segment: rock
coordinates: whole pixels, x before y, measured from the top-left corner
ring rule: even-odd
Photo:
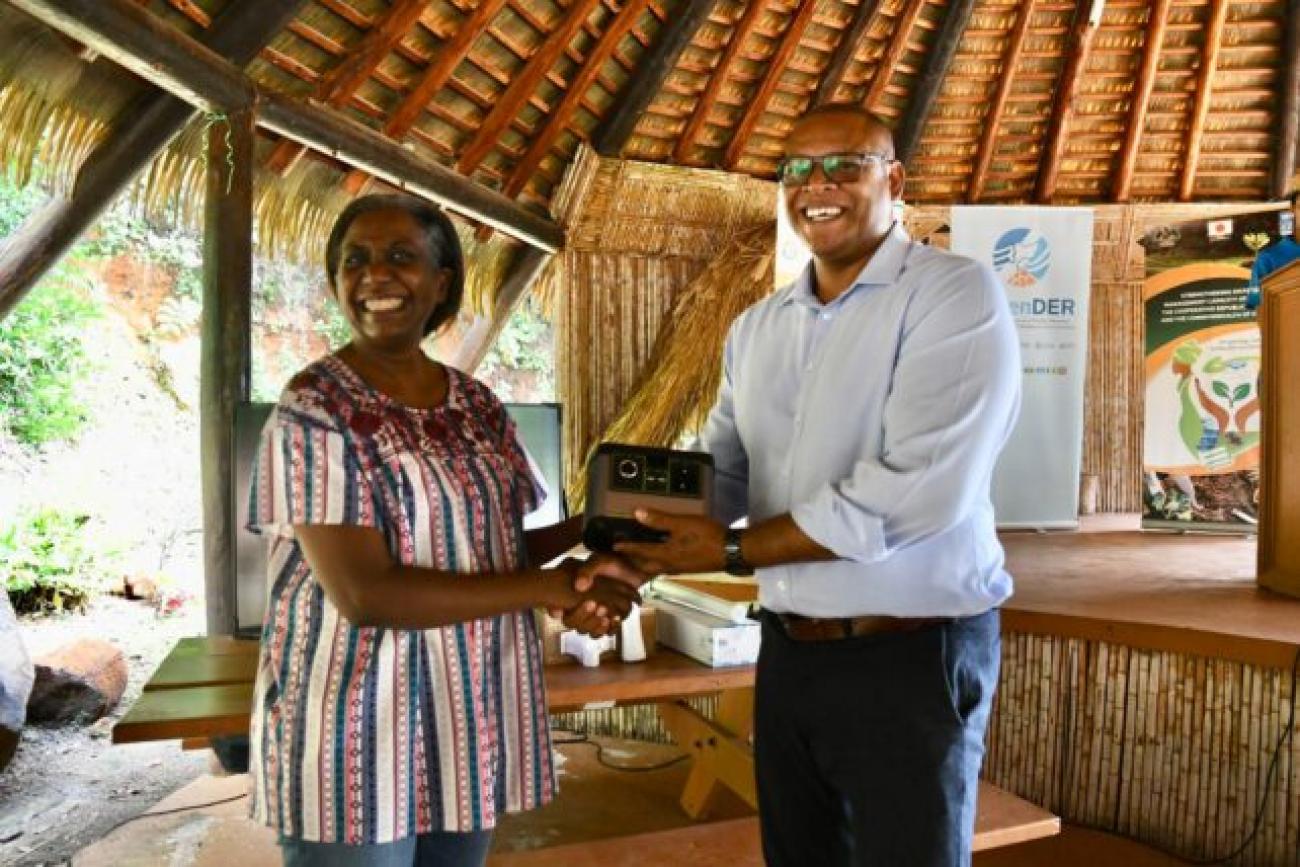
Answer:
[[[34,667],[23,642],[16,617],[6,593],[0,590],[0,771],[4,770],[15,752],[26,716],[26,710],[34,679]]]
[[[49,723],[88,722],[100,718],[119,701],[127,683],[127,668],[123,652],[110,643],[93,639],[83,639],[62,647],[35,661],[35,682],[27,708],[29,722]]]

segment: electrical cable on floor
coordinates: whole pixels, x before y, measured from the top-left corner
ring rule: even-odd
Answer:
[[[118,822],[100,837],[107,837],[123,826],[138,820],[146,819],[203,809],[210,807],[231,803],[247,798],[249,793],[242,793],[237,795],[215,800],[161,811],[145,812]]]
[[[553,740],[553,746],[586,744],[595,747],[597,760],[599,764],[612,770],[637,773],[659,771],[673,766],[689,759],[690,754],[683,754],[667,761],[650,765],[639,765],[633,766],[617,764],[609,761],[604,756],[605,748],[599,743],[592,740],[585,734],[579,734],[578,736],[561,740]]]

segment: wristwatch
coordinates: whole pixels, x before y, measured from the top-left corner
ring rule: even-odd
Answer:
[[[728,574],[735,576],[752,576],[755,570],[744,558],[741,546],[741,528],[729,528],[725,531],[724,540],[724,571]]]

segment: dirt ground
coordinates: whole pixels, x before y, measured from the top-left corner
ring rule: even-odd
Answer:
[[[76,637],[99,637],[120,646],[128,659],[129,680],[122,701],[110,715],[89,727],[25,728],[14,763],[0,775],[0,864],[18,867],[67,864],[77,851],[208,769],[208,752],[182,752],[177,741],[117,746],[110,744],[110,727],[138,696],[144,682],[179,637],[203,632],[202,606],[191,602],[179,615],[160,619],[148,604],[107,596],[94,601],[86,615],[23,622],[24,641],[33,657]]]

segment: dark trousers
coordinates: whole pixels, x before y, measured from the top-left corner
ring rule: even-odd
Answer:
[[[764,857],[770,867],[913,867],[957,867],[970,863],[978,777],[984,751],[983,741],[1000,664],[999,614],[995,611],[909,632],[816,642],[796,641],[787,636],[773,615],[765,615],[756,679],[755,757]]]

